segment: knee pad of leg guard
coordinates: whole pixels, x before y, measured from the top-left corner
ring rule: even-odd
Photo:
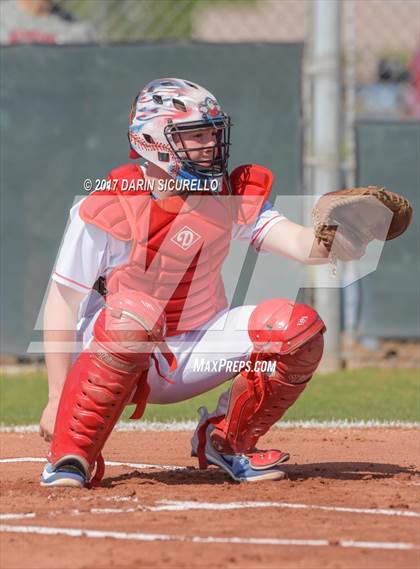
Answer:
[[[267,300],[257,305],[250,316],[248,324],[248,331],[256,353],[287,355],[293,352],[312,338],[319,332],[325,333],[326,328],[324,323],[316,311],[308,305],[280,298]]]

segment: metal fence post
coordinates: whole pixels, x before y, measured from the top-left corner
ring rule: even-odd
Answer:
[[[314,0],[314,24],[312,61],[313,67],[313,153],[314,157],[313,170],[313,193],[320,195],[340,188],[340,45],[341,27],[340,23],[341,5],[340,0]],[[340,323],[340,293],[338,276],[336,289],[318,287],[315,272],[315,306],[326,324],[325,348],[322,369],[332,371],[341,368],[340,343],[341,336]]]

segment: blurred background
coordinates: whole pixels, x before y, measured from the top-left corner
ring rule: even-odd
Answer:
[[[299,296],[316,306],[329,325],[327,356],[330,368],[374,366],[419,367],[419,296],[418,215],[420,168],[420,3],[416,0],[89,0],[2,0],[0,4],[0,47],[1,285],[1,350],[3,363],[42,359],[41,349],[28,353],[28,345],[41,346],[41,333],[36,324],[71,205],[83,192],[83,179],[103,178],[111,168],[128,161],[127,126],[130,103],[145,83],[159,76],[180,76],[201,83],[217,96],[234,121],[232,167],[247,162],[261,163],[273,170],[277,181],[271,197],[319,194],[346,186],[376,184],[406,195],[414,203],[415,221],[403,237],[386,245],[378,269],[353,285],[322,290],[311,273]],[[250,295],[232,295],[236,301],[256,302],[282,289],[271,277],[268,263],[263,269],[267,286]],[[248,251],[245,261],[252,267],[257,263],[254,253]]]

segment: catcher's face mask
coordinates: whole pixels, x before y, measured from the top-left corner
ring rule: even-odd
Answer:
[[[164,130],[165,136],[173,151],[182,164],[182,169],[199,177],[210,178],[226,176],[227,172],[229,155],[231,121],[230,117],[223,115],[215,121],[198,121],[182,123],[169,123]]]

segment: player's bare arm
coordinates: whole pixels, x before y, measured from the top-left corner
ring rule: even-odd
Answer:
[[[75,341],[78,309],[81,301],[85,295],[67,286],[52,281],[45,307],[44,316],[44,342],[46,346],[55,346],[53,351],[46,350],[45,356],[48,378],[48,402],[41,417],[39,433],[47,441],[51,441],[52,437],[57,410],[63,386],[71,366],[71,351],[68,347]]]
[[[306,227],[296,223],[288,219],[282,219],[271,228],[263,240],[260,250],[283,256],[307,265],[315,265],[328,263],[329,253],[327,249],[322,243],[318,243],[315,235],[313,227]]]

